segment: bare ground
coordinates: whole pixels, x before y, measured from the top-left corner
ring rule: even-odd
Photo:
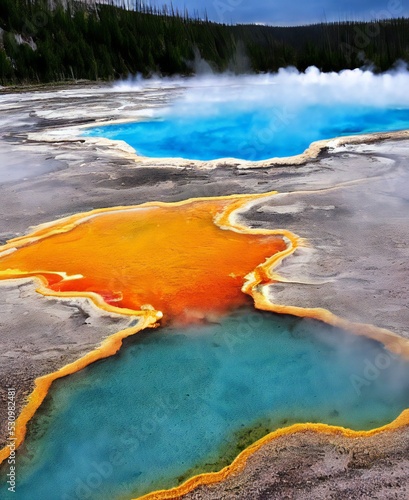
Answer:
[[[287,228],[308,240],[308,245],[286,261],[277,271],[288,283],[275,284],[270,290],[272,301],[306,307],[324,307],[352,321],[371,322],[408,338],[409,310],[407,305],[408,277],[408,191],[409,141],[403,136],[389,135],[361,145],[332,146],[321,152],[319,158],[300,165],[282,165],[266,162],[257,168],[231,161],[207,163],[184,161],[150,160],[136,157],[123,145],[113,145],[101,140],[85,140],[74,133],[72,127],[101,120],[124,118],[133,119],[151,108],[167,102],[182,89],[150,89],[137,93],[113,93],[109,88],[88,86],[83,88],[1,95],[0,100],[0,242],[28,232],[29,227],[75,213],[103,207],[131,205],[153,200],[172,201],[193,197],[278,190],[282,194],[257,203],[241,216],[252,227]],[[185,497],[201,499],[348,498],[401,499],[409,497],[409,430],[404,430],[363,439],[349,439],[306,432],[275,440],[251,457],[244,471],[217,485],[199,488]],[[3,285],[0,291],[1,378],[0,395],[11,385],[17,388],[20,408],[36,377],[55,370],[78,357],[125,324],[125,319],[94,315],[87,304],[67,303],[37,296],[28,282]],[[63,127],[71,127],[70,131],[60,132]]]

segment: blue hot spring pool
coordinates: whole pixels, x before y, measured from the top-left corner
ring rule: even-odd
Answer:
[[[270,158],[291,156],[303,153],[313,141],[343,136],[377,132],[385,132],[409,129],[409,108],[389,108],[339,105],[329,106],[319,105],[299,107],[293,109],[265,106],[252,109],[227,104],[221,107],[210,107],[209,111],[175,113],[167,112],[155,119],[123,124],[115,124],[87,129],[83,135],[125,141],[134,148],[139,155],[150,157],[178,157],[195,160],[210,160],[224,158],[234,158],[253,161],[265,160]]]
[[[275,429],[299,422],[323,422],[361,430],[375,428],[392,421],[409,405],[409,363],[387,352],[379,343],[340,331],[318,322],[245,309],[234,312],[217,323],[182,330],[169,327],[137,334],[117,355],[94,364],[74,375],[57,381],[37,414],[30,424],[26,441],[17,454],[17,498],[21,500],[44,499],[107,499],[136,497],[153,490],[171,487],[200,472],[218,470],[232,461],[243,448]],[[14,498],[3,485],[8,466],[2,466],[1,473],[0,499]]]

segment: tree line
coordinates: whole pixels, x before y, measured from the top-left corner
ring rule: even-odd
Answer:
[[[273,72],[282,67],[293,66],[302,71],[313,64],[323,71],[338,71],[371,64],[376,71],[385,71],[400,59],[409,63],[409,19],[402,18],[367,22],[337,22],[294,27],[279,27],[252,25],[226,25],[209,21],[205,14],[204,19],[169,9],[161,10],[145,7],[136,0],[124,0],[122,5],[65,0],[0,0],[0,85],[21,83],[54,82],[68,80],[112,80],[138,73],[148,76],[153,73],[165,75],[188,75],[197,71],[194,62],[200,57],[208,62],[215,72]]]

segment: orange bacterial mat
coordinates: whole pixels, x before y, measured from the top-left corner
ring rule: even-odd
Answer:
[[[183,323],[200,320],[217,315],[244,304],[250,299],[241,292],[245,276],[271,256],[286,249],[286,244],[279,234],[248,234],[236,228],[223,229],[215,224],[215,217],[226,213],[242,197],[195,201],[178,204],[148,204],[136,207],[86,214],[54,223],[27,238],[15,241],[18,249],[0,258],[0,273],[9,278],[16,277],[12,272],[18,270],[18,276],[39,276],[46,280],[48,288],[54,292],[88,293],[92,292],[101,295],[107,305],[135,310],[148,305],[164,314],[164,319]]]

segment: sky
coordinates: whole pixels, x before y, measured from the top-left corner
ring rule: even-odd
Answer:
[[[382,19],[394,17],[409,17],[409,0],[172,0],[173,6],[183,11],[185,6],[191,14],[197,11],[202,18],[206,8],[209,19],[217,22],[228,23],[256,23],[274,25],[291,25],[306,24],[325,21],[363,20]],[[145,3],[153,6],[170,5],[170,0],[146,0]]]

